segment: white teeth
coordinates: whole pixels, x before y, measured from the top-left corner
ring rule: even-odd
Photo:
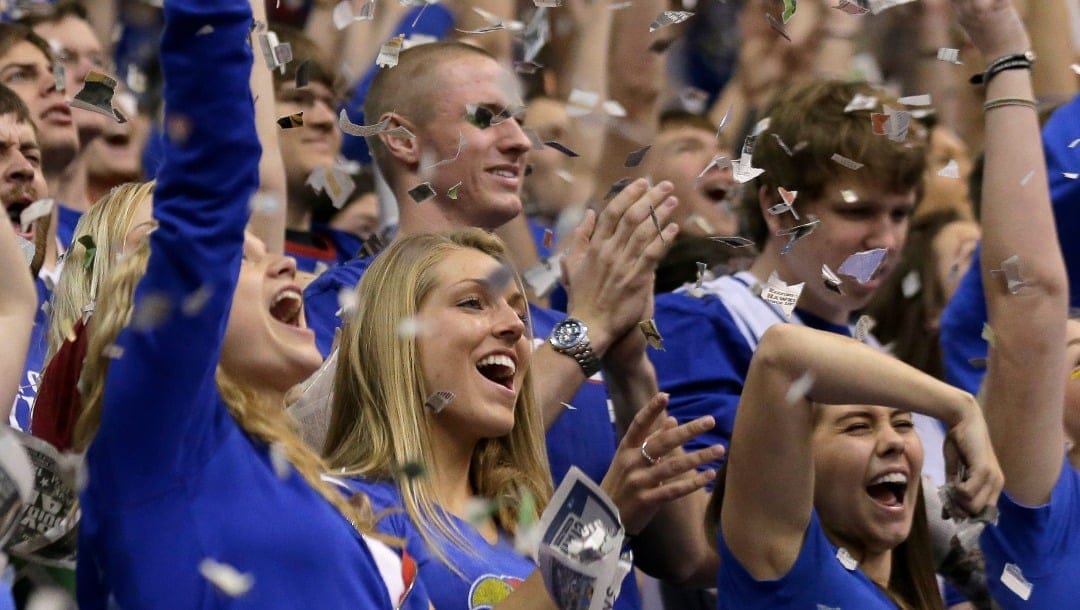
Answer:
[[[479,361],[476,366],[479,368],[491,365],[498,365],[510,369],[510,375],[516,373],[516,366],[510,357],[503,355],[492,355],[484,358]]]
[[[518,173],[507,170],[497,169],[492,171],[492,173],[498,176],[502,177],[511,178],[516,178]]]
[[[881,475],[873,479],[870,483],[870,485],[874,485],[886,483],[908,484],[908,477],[902,473],[890,473]]]
[[[291,289],[287,289],[276,295],[271,304],[272,307],[283,300],[290,299],[302,301],[302,294],[295,290]]]

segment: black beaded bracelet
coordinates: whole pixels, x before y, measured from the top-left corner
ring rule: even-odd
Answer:
[[[985,72],[973,75],[970,79],[971,84],[988,84],[992,78],[1001,72],[1008,70],[1019,69],[1031,69],[1036,57],[1033,51],[1030,50],[1023,53],[1008,55],[999,58],[992,62],[987,68]]]

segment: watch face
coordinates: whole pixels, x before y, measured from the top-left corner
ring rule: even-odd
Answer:
[[[561,349],[568,349],[574,347],[581,339],[585,332],[584,325],[574,319],[566,319],[555,326],[552,331],[551,340],[554,347]]]

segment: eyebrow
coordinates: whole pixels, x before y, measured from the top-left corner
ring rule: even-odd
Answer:
[[[1080,344],[1080,338],[1076,338],[1069,340],[1066,344],[1066,348],[1078,344]]]

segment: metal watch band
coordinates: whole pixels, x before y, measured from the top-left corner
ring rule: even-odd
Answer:
[[[573,357],[582,370],[586,378],[591,377],[600,371],[601,365],[599,359],[594,354],[590,344],[586,341],[579,345],[564,352]]]

